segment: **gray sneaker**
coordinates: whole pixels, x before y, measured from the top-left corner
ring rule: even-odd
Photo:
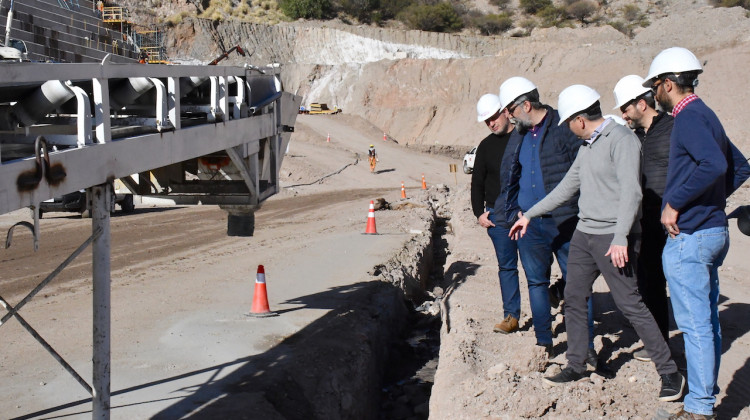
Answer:
[[[634,359],[645,362],[651,362],[651,358],[648,353],[645,349],[640,349],[642,350],[635,351],[633,354]]]

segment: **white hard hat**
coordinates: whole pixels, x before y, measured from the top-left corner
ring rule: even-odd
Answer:
[[[499,94],[501,109],[503,109],[507,107],[520,96],[537,89],[536,85],[524,77],[515,76],[508,79],[502,83],[499,90]]]
[[[649,88],[643,86],[644,79],[636,75],[629,75],[620,79],[614,88],[614,95],[616,104],[613,109],[618,109],[624,105],[645,93],[650,92]]]
[[[605,119],[611,118],[615,122],[621,125],[625,125],[627,124],[625,120],[622,118],[616,115],[611,114],[608,114],[603,116],[604,120]]]
[[[558,103],[558,111],[560,118],[558,125],[562,125],[565,121],[573,115],[588,108],[599,100],[600,96],[598,92],[587,86],[578,84],[567,87],[559,94]]]
[[[656,78],[661,75],[667,73],[680,73],[690,71],[702,72],[702,67],[696,56],[690,51],[681,47],[673,47],[661,51],[654,59],[651,64],[648,75],[643,82],[643,86],[650,88]]]
[[[477,103],[477,121],[482,122],[486,120],[491,117],[501,109],[500,103],[500,99],[497,95],[491,94],[486,94],[481,97]]]

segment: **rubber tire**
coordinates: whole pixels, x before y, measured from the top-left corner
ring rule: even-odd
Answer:
[[[247,215],[235,215],[229,214],[227,221],[227,236],[233,236],[246,237],[253,236],[255,218],[254,213]]]
[[[470,174],[472,173],[472,169],[468,167],[467,162],[464,161],[463,166],[463,172],[466,174]]]
[[[120,204],[121,210],[125,213],[133,213],[135,208],[133,195],[131,194],[126,194],[121,203]]]

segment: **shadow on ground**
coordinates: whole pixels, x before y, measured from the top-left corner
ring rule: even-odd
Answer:
[[[133,387],[112,392],[113,397],[201,374],[212,373],[211,379],[196,387],[191,387],[189,396],[180,398],[172,405],[150,417],[154,419],[202,419],[235,418],[267,420],[276,419],[354,418],[363,419],[377,419],[381,384],[391,344],[400,334],[408,313],[401,290],[387,282],[374,281],[334,288],[324,292],[297,298],[285,303],[299,304],[307,308],[332,309],[328,313],[264,353],[146,383]],[[90,398],[27,414],[17,419],[25,419],[45,415],[53,419],[55,412],[91,402]],[[215,379],[223,370],[237,369],[222,379]],[[136,402],[128,405],[146,404],[161,399]],[[112,407],[112,415],[117,416],[117,407]]]

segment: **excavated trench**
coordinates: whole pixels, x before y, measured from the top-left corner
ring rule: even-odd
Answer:
[[[429,401],[438,361],[441,322],[440,305],[445,287],[444,267],[448,253],[448,240],[450,215],[445,204],[447,189],[429,197],[429,229],[418,238],[414,238],[404,247],[403,252],[382,269],[386,270],[379,273],[386,280],[398,285],[404,292],[404,297],[407,301],[408,315],[401,326],[400,333],[391,345],[389,355],[383,368],[383,384],[380,391],[379,419],[427,419],[429,415]],[[398,265],[408,261],[414,265],[408,269]],[[416,273],[412,278],[403,273]]]
[[[427,419],[429,415],[429,401],[438,361],[441,321],[439,310],[444,288],[444,268],[448,247],[446,236],[449,218],[435,216],[430,245],[423,251],[428,257],[423,261],[430,274],[424,279],[420,279],[420,283],[424,285],[426,296],[424,301],[408,301],[411,305],[409,315],[403,331],[403,340],[396,342],[395,350],[391,355],[385,368],[384,384],[381,390],[381,400],[378,418],[384,420],[397,419]]]
[[[239,381],[231,380],[224,388],[226,395],[190,418],[199,419],[236,417],[240,408],[245,406],[264,407],[265,411],[255,409],[255,416],[242,412],[243,418],[264,419],[272,418],[299,419],[373,419],[428,419],[429,399],[438,362],[439,342],[441,323],[441,302],[446,285],[443,274],[451,234],[448,189],[444,187],[433,187],[420,199],[396,203],[395,208],[385,203],[389,211],[403,211],[411,226],[421,223],[389,260],[373,268],[371,273],[373,280],[355,284],[339,291],[344,303],[254,360],[248,368],[235,374]]]

